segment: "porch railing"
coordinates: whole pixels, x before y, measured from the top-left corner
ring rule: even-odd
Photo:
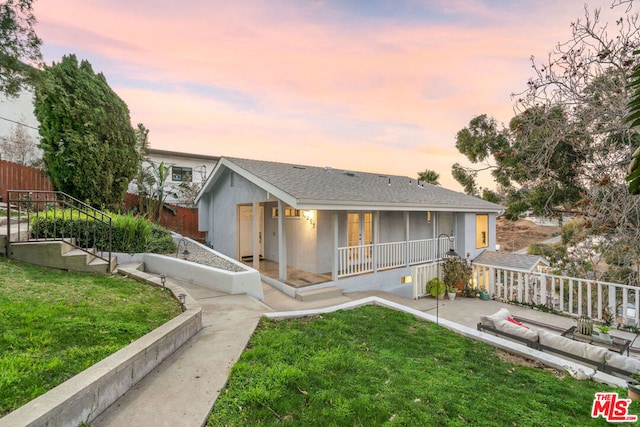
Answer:
[[[338,278],[388,269],[433,262],[437,259],[438,239],[423,239],[417,240],[383,243],[343,247],[338,247]],[[443,252],[449,249],[450,240],[443,236],[440,240],[440,251]]]
[[[474,282],[488,291],[490,298],[539,306],[543,306],[573,316],[588,316],[599,321],[609,320],[614,323],[626,325],[640,326],[640,287],[587,279],[583,279],[537,272],[530,273],[484,266],[474,266]]]

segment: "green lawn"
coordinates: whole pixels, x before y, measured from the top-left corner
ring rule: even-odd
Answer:
[[[323,426],[375,426],[384,425],[415,426],[568,426],[608,425],[603,418],[592,419],[590,415],[595,392],[613,390],[590,381],[577,381],[565,374],[545,369],[531,368],[501,360],[495,348],[460,336],[434,324],[417,319],[410,315],[380,307],[368,306],[354,310],[338,312],[310,318],[282,321],[262,320],[247,349],[233,368],[227,385],[216,402],[208,426],[278,425]],[[629,414],[640,414],[640,404],[633,402]],[[627,390],[615,390],[624,398]]]
[[[43,268],[10,260],[0,256],[0,417],[47,391],[164,323],[181,312],[179,304],[165,291],[123,277],[69,272]]]

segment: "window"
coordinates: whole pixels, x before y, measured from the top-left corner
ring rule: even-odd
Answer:
[[[176,166],[172,166],[172,181],[177,182],[192,182],[192,168],[182,167]]]
[[[284,208],[285,214],[285,218],[299,218],[300,216],[300,210],[288,206]],[[278,208],[274,207],[273,209],[272,207],[272,218],[278,218],[279,214]]]
[[[488,223],[488,215],[484,214],[485,215],[476,215],[476,248],[484,248],[488,247],[488,234],[489,230]]]

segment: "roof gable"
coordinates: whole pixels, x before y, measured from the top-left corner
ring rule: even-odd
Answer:
[[[521,271],[531,272],[541,263],[547,266],[551,265],[544,257],[536,255],[522,254],[503,252],[485,250],[473,260],[474,264]]]

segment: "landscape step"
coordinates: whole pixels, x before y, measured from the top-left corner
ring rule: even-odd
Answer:
[[[314,301],[333,298],[339,297],[343,296],[343,289],[335,286],[331,286],[327,287],[304,291],[300,291],[296,293],[296,299],[302,301]]]

